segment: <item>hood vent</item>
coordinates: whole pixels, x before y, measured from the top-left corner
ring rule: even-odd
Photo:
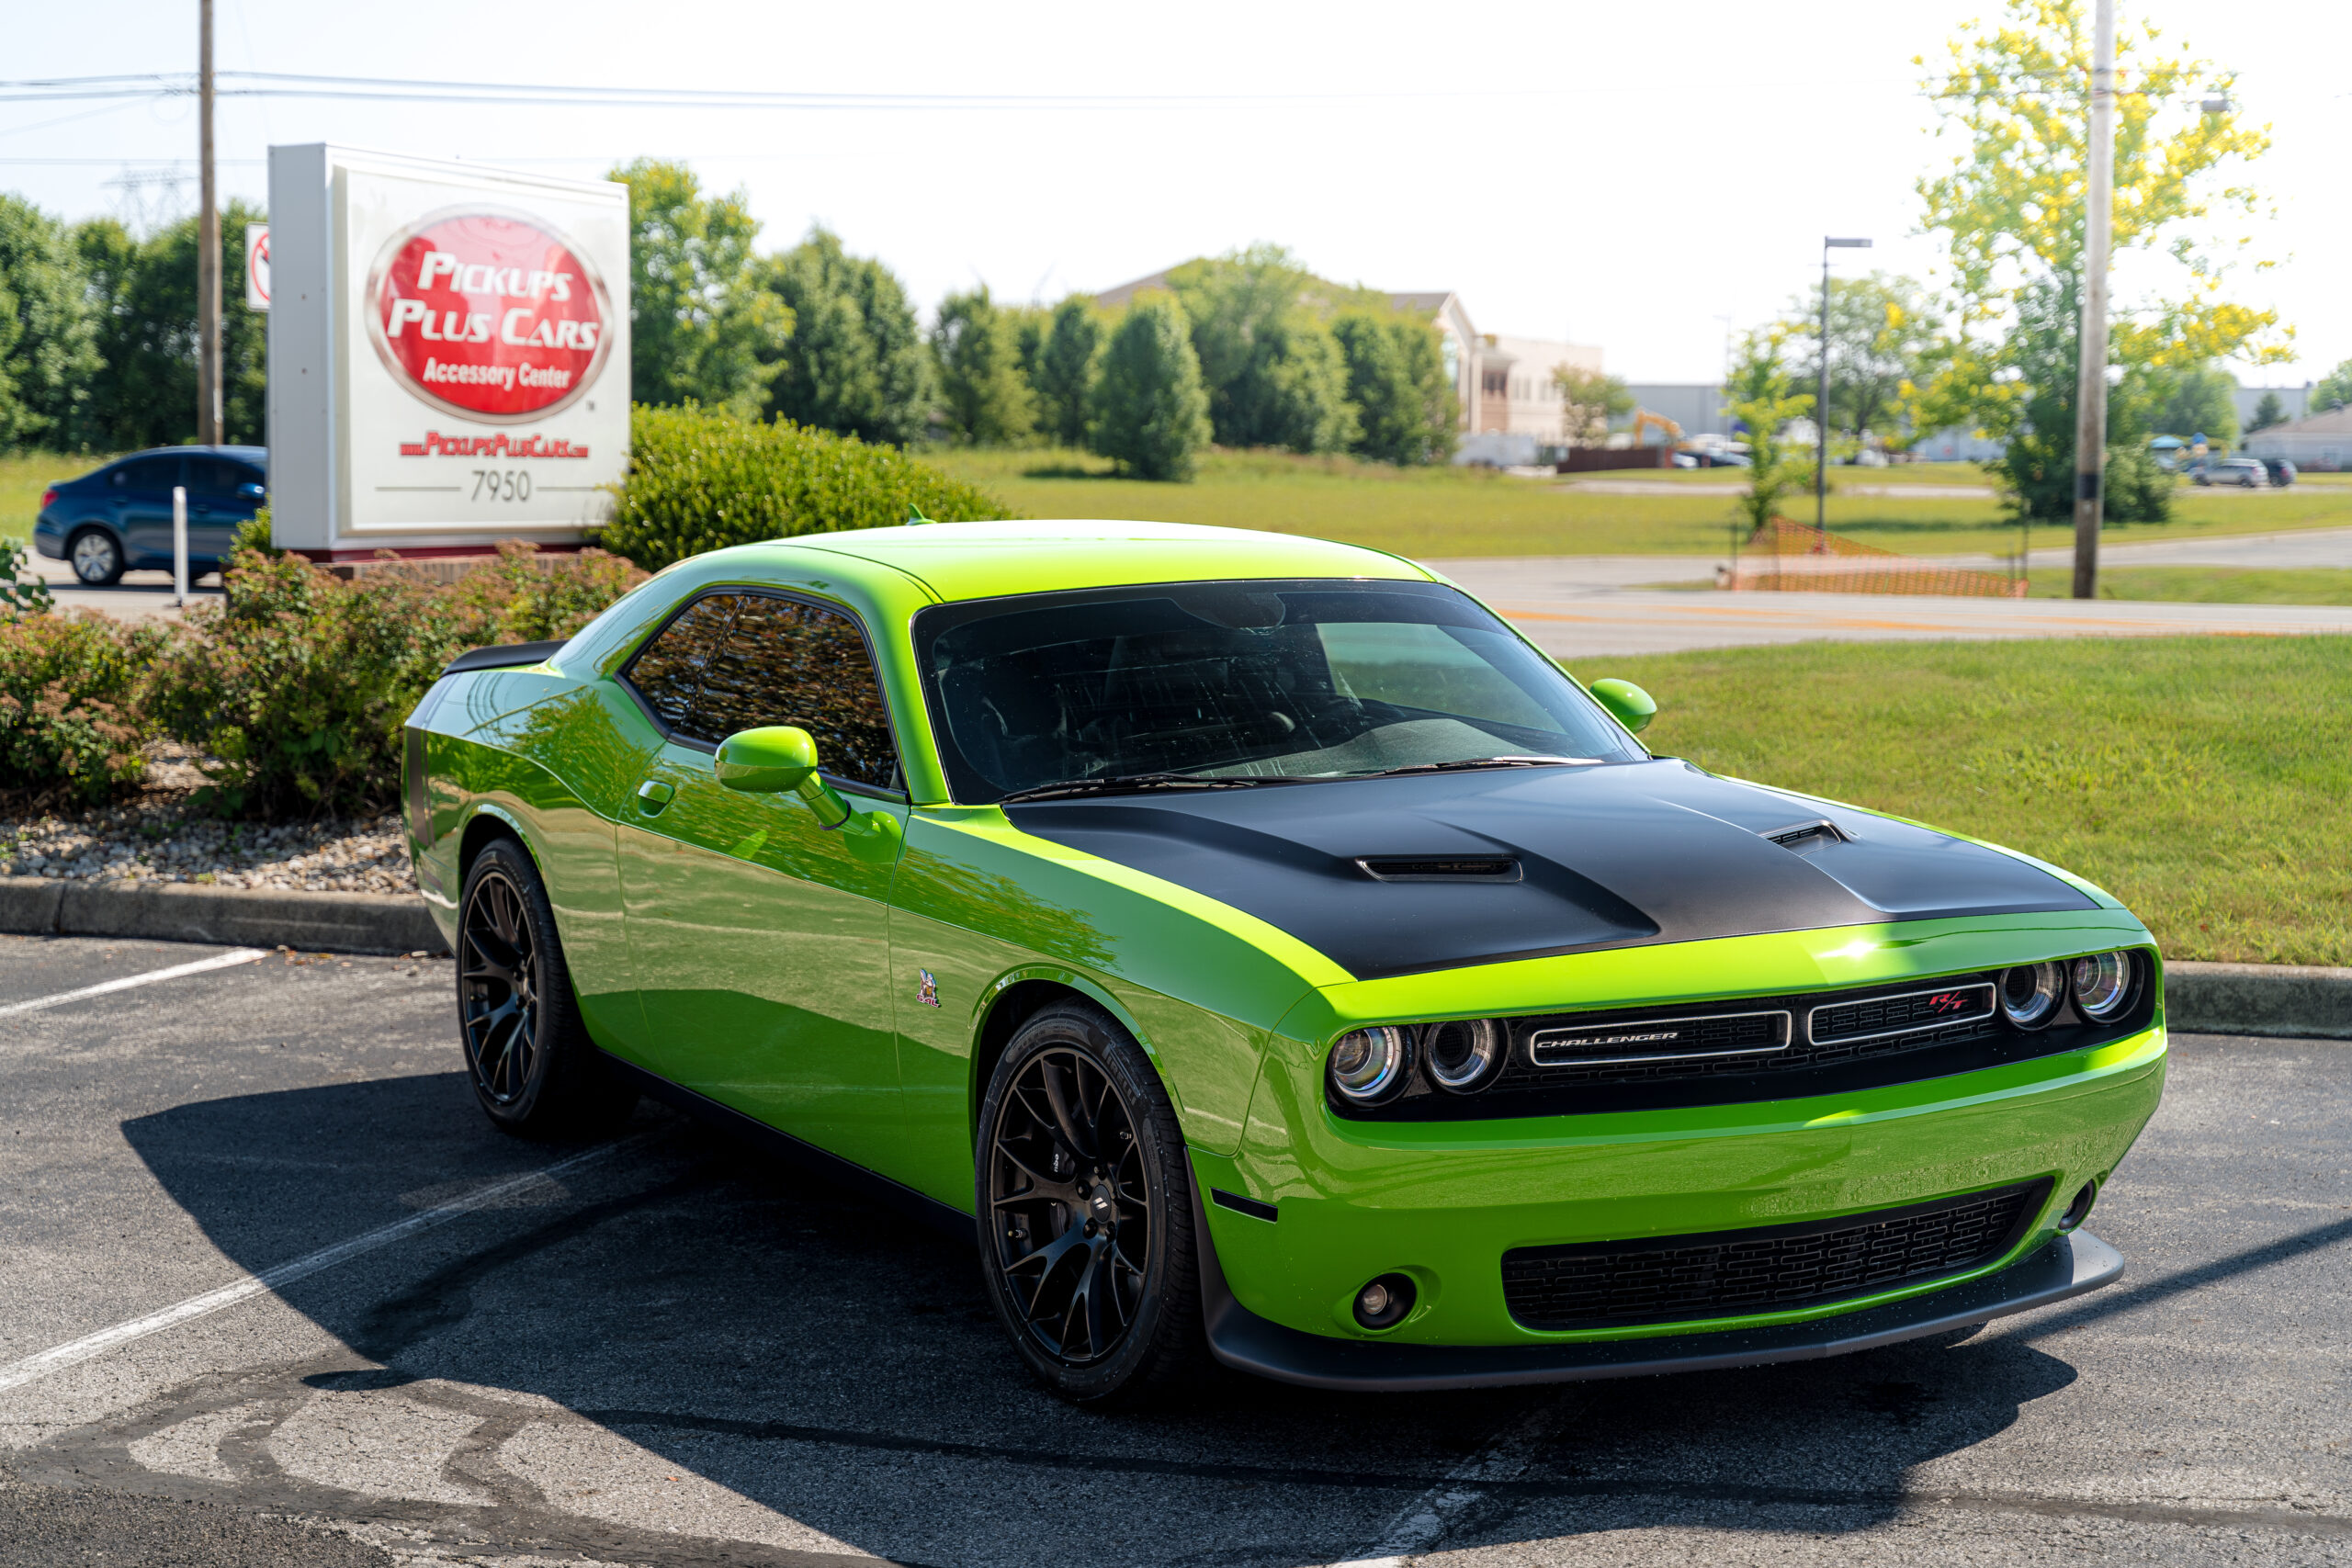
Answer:
[[[1386,882],[1512,883],[1521,880],[1522,873],[1518,860],[1508,857],[1361,857],[1355,863],[1369,877]]]
[[[1807,853],[1834,843],[1852,841],[1853,836],[1827,818],[1818,818],[1762,831],[1759,836],[1800,854]]]

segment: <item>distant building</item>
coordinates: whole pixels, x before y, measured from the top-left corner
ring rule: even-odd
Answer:
[[[2290,422],[2302,420],[2310,412],[2310,398],[2312,384],[2308,382],[2299,387],[2235,387],[2233,402],[2241,431],[2249,428],[2254,421],[2256,410],[2265,395],[2276,395],[2286,419]]]
[[[2308,417],[2250,434],[2242,444],[2245,455],[2260,458],[2285,458],[2301,469],[2334,472],[2352,468],[2352,409],[2342,409]]]
[[[1689,438],[1710,433],[1730,437],[1732,417],[1725,404],[1724,389],[1718,383],[1629,383],[1627,389],[1640,410],[1672,420]],[[1614,428],[1629,427],[1634,416],[1628,414],[1611,422]]]
[[[1428,318],[1439,333],[1446,370],[1455,388],[1465,437],[1492,433],[1530,438],[1505,444],[1510,453],[1559,443],[1563,437],[1561,402],[1551,376],[1563,364],[1599,372],[1603,352],[1597,346],[1477,333],[1459,296],[1450,291],[1391,292],[1386,298],[1394,310]],[[1167,288],[1170,267],[1096,293],[1096,302],[1111,310],[1123,307],[1140,292]],[[1473,443],[1464,451],[1475,454],[1484,449]],[[1471,455],[1459,460],[1494,460]]]
[[[1950,427],[1930,434],[1915,441],[1909,449],[1915,460],[1935,461],[1991,462],[1999,459],[2006,453],[2006,442],[1986,437],[1962,427]]]

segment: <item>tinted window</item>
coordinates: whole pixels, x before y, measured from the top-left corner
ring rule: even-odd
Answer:
[[[1506,755],[1611,761],[1645,757],[1575,683],[1476,603],[1442,584],[1313,582],[1202,583],[1045,595],[923,610],[914,628],[951,783],[959,800],[977,803],[1051,783],[1168,772],[1240,777],[1342,778]]]
[[[138,459],[122,464],[114,472],[112,481],[115,485],[129,489],[165,492],[183,482],[180,477],[181,460],[175,457],[153,457]]]
[[[810,733],[826,773],[878,787],[893,787],[898,771],[886,709],[863,637],[854,620],[837,612],[771,595],[721,593],[697,600],[639,656],[628,677],[680,738],[713,744],[740,730],[770,726],[795,726]]]
[[[193,457],[186,460],[187,477],[185,481],[192,493],[221,498],[234,497],[240,486],[251,482],[259,482],[259,476],[243,465],[220,458]]]

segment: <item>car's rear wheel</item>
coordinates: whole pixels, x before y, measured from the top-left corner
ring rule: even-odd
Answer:
[[[1023,1359],[1048,1387],[1075,1403],[1107,1406],[1144,1397],[1207,1362],[1201,1319],[1189,1166],[1173,1109],[1141,1048],[1107,1012],[1076,998],[1046,1009],[1023,1022],[992,1072],[981,1111],[976,1183],[984,1270],[992,1303]]]
[[[125,569],[121,549],[112,536],[102,528],[87,527],[74,534],[67,545],[67,558],[78,580],[84,584],[96,587],[111,586],[119,581]]]
[[[637,1098],[605,1069],[581,1021],[544,883],[521,843],[502,837],[483,847],[469,870],[460,903],[457,951],[457,984],[460,1028],[470,1083],[482,1109],[500,1128],[525,1136],[582,1136],[606,1130],[624,1117]]]

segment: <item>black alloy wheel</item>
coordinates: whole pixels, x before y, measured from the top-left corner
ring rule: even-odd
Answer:
[[[1140,1048],[1102,1010],[1076,999],[1046,1009],[1024,1023],[996,1066],[983,1107],[978,1168],[979,1226],[990,1297],[1030,1367],[1058,1393],[1080,1403],[1105,1404],[1130,1401],[1205,1359],[1193,1249],[1190,1178],[1173,1111]]]
[[[514,839],[500,838],[482,847],[469,870],[459,911],[456,958],[460,1032],[471,1085],[482,1110],[503,1129],[527,1136],[581,1136],[602,1132],[624,1117],[637,1098],[608,1073],[580,1020],[546,889],[526,851]]]

